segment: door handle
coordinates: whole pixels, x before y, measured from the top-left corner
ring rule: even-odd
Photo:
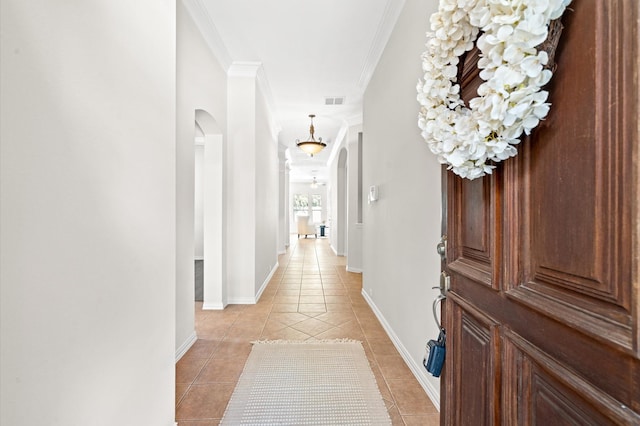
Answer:
[[[439,329],[442,329],[441,323],[438,317],[437,312],[437,307],[439,303],[447,298],[447,293],[450,288],[450,277],[443,270],[440,275],[440,282],[439,286],[432,287],[432,289],[440,289],[440,294],[436,298],[433,303],[432,307],[434,319]]]
[[[443,271],[442,271],[440,275],[440,279],[439,286],[432,287],[432,289],[439,289],[441,294],[437,297],[447,298],[446,297],[447,294],[450,289],[450,276],[445,273],[447,272]]]
[[[437,307],[440,302],[446,299],[448,290],[450,289],[450,277],[443,270],[440,275],[439,286],[432,287],[432,289],[439,289],[440,293],[433,302],[432,308],[433,314],[434,319],[439,329],[442,329],[441,323],[438,317],[437,312]],[[446,260],[447,246],[447,236],[443,234],[438,245],[437,243],[436,250],[440,256],[442,261],[445,262]]]

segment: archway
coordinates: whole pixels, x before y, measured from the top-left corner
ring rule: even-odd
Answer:
[[[196,134],[201,134],[196,139],[196,161],[201,161],[200,165],[196,164],[196,169],[201,171],[195,175],[202,181],[195,183],[195,221],[194,231],[196,250],[202,249],[203,265],[203,309],[223,309],[227,303],[227,289],[225,283],[225,268],[224,247],[226,238],[225,225],[223,176],[224,172],[223,143],[222,133],[214,118],[207,112],[203,110],[195,110],[195,117]]]

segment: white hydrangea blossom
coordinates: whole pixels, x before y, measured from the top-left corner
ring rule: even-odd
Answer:
[[[540,89],[551,79],[552,72],[543,68],[548,62],[548,54],[535,48],[547,39],[549,22],[560,17],[571,0],[440,0],[439,10],[430,17],[431,32],[427,33],[427,49],[422,56],[423,79],[417,85],[417,99],[421,106],[418,123],[422,136],[441,164],[447,164],[452,171],[463,178],[474,179],[491,173],[493,168],[488,162],[498,162],[517,155],[516,147],[523,132],[528,135],[549,112],[548,92]],[[481,70],[480,76],[484,81],[478,89],[478,97],[471,100],[467,109],[460,96],[460,87],[456,80],[459,58],[463,53],[472,49],[475,41],[481,53],[478,66]]]

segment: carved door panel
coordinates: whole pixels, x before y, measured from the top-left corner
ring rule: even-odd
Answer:
[[[472,181],[460,179],[446,171],[448,249],[445,270],[451,277],[451,287],[444,309],[444,324],[447,331],[447,358],[442,383],[441,423],[447,425],[565,425],[640,424],[639,265],[638,157],[639,151],[638,0],[594,1],[574,0],[563,18],[564,29],[556,54],[557,69],[549,86],[551,110],[546,120],[518,146],[519,155],[499,165],[492,175]],[[469,54],[462,71],[463,93],[467,99],[473,97],[478,83],[473,56]]]

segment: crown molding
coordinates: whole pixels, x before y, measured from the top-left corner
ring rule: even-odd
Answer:
[[[270,113],[270,122],[272,134],[277,144],[278,136],[282,129],[277,113],[277,109],[275,107],[275,103],[273,93],[263,66],[257,71],[257,82],[266,102],[267,108]]]
[[[240,61],[233,61],[229,67],[227,72],[228,76],[233,77],[247,77],[257,79],[258,72],[262,66],[262,62]]]
[[[329,157],[327,161],[327,165],[331,165],[336,158],[340,149],[344,146],[346,149],[346,143],[343,143],[348,132],[349,124],[346,120],[342,120],[342,124],[337,134]]]
[[[358,82],[358,87],[362,89],[366,89],[384,50],[404,6],[406,0],[388,0],[386,6],[367,56]]]
[[[225,71],[227,73],[232,63],[232,59],[208,11],[201,0],[183,0],[183,3],[204,39],[209,48],[213,54],[218,60]]]

